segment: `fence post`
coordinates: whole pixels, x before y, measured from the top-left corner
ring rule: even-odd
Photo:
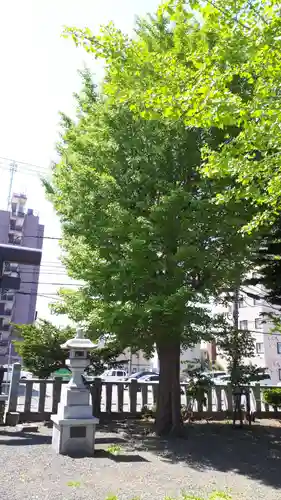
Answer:
[[[33,381],[31,380],[25,380],[25,394],[24,409],[24,413],[27,414],[32,411],[31,410],[32,395],[33,387]],[[27,416],[26,414],[25,418]]]
[[[154,384],[156,383],[152,384],[153,403],[153,406],[157,407],[158,403],[158,384]]]
[[[107,382],[106,385],[106,413],[110,414],[112,411],[112,396],[113,384],[109,382]]]
[[[137,410],[137,392],[138,386],[137,381],[136,379],[132,379],[129,386],[129,410],[133,415],[136,414]]]
[[[124,383],[120,383],[120,381],[117,386],[117,399],[118,407],[117,411],[120,413],[123,413],[124,399]]]
[[[92,402],[93,416],[99,418],[101,411],[101,406],[102,386],[102,382],[101,378],[95,378],[94,383],[90,385],[90,390],[92,398]]]
[[[38,412],[42,414],[42,416],[43,416],[45,409],[45,402],[46,396],[47,382],[43,381],[41,381],[39,385],[39,395],[38,408]],[[43,421],[43,418],[42,419]]]
[[[233,392],[231,384],[227,384],[226,388],[227,404],[227,410],[228,412],[232,412],[233,410]]]
[[[52,414],[56,414],[57,413],[58,403],[60,402],[61,392],[62,381],[62,377],[55,377],[54,380],[53,388],[52,403]]]
[[[19,420],[19,414],[17,411],[18,392],[21,373],[21,363],[14,363],[13,365],[10,383],[6,415],[5,421],[6,425],[16,426]],[[7,380],[9,380],[9,372],[7,372]]]
[[[255,384],[252,388],[252,390],[255,402],[255,412],[258,414],[260,414],[261,410],[261,388],[260,384]]]

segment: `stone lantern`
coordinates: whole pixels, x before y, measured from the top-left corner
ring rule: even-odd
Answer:
[[[82,377],[85,369],[89,364],[88,352],[96,346],[89,339],[85,339],[82,330],[78,329],[76,336],[65,343],[61,347],[70,351],[69,359],[66,362],[72,372],[72,376],[68,384],[62,386],[61,397],[57,414],[51,416],[53,427],[52,446],[57,453],[64,454],[74,454],[72,453],[92,455],[94,452],[96,425],[100,420],[92,415],[92,405],[90,405],[90,395],[89,391],[84,385]]]

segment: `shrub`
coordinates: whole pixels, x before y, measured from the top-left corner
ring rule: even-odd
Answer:
[[[281,388],[271,388],[273,389],[268,389],[264,391],[263,395],[264,399],[264,401],[275,408],[281,407]]]

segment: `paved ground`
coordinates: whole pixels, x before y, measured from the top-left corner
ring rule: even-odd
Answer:
[[[11,428],[0,428],[0,457],[1,466],[0,499],[16,500],[105,500],[109,494],[118,494],[119,500],[129,500],[139,495],[144,500],[162,500],[166,495],[179,496],[182,490],[205,496],[213,490],[225,490],[231,487],[233,500],[281,500],[281,426],[268,426],[268,421],[261,425],[257,424],[250,430],[233,430],[230,425],[216,424],[194,424],[188,427],[186,439],[176,440],[161,440],[149,434],[148,424],[129,423],[100,427],[97,434],[96,455],[92,458],[72,458],[55,455],[51,447],[51,430],[40,426],[38,434],[18,434]],[[119,455],[115,457],[106,450],[113,444],[120,446]]]

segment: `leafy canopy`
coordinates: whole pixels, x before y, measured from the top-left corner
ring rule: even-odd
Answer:
[[[249,200],[260,209],[248,226],[248,230],[260,223],[271,221],[280,210],[281,172],[280,90],[281,86],[280,56],[281,52],[280,30],[281,26],[280,6],[273,0],[218,0],[203,2],[192,0],[170,0],[162,3],[154,19],[149,18],[138,21],[133,39],[123,33],[112,24],[101,27],[99,36],[94,36],[90,29],[66,28],[65,36],[71,35],[77,45],[81,45],[96,57],[105,59],[106,75],[103,92],[114,102],[124,103],[141,116],[152,120],[158,117],[169,119],[183,119],[188,127],[217,127],[225,129],[231,125],[240,127],[240,133],[235,137],[231,137],[215,150],[204,147],[205,161],[202,168],[207,177],[227,177],[230,173],[237,181],[227,190],[217,194],[218,201],[225,201],[231,197]]]
[[[221,142],[221,133],[218,129],[206,130],[187,127],[182,120],[147,120],[135,117],[126,105],[112,104],[97,94],[89,74],[85,72],[83,93],[78,98],[77,120],[73,121],[63,115],[63,134],[59,149],[61,161],[53,170],[52,185],[48,187],[50,196],[61,219],[64,233],[65,262],[70,276],[85,281],[85,286],[76,292],[62,291],[63,303],[56,308],[77,320],[80,314],[93,329],[115,333],[123,345],[142,349],[150,354],[155,343],[179,341],[183,345],[193,345],[204,335],[209,335],[213,324],[206,303],[226,286],[232,286],[237,272],[244,268],[249,253],[251,237],[239,235],[239,230],[253,216],[247,204],[232,202],[225,206],[217,206],[212,201],[218,182],[202,178],[197,170],[202,160],[200,150],[203,144],[217,144]],[[219,181],[219,189],[229,189],[233,180],[227,178]]]

